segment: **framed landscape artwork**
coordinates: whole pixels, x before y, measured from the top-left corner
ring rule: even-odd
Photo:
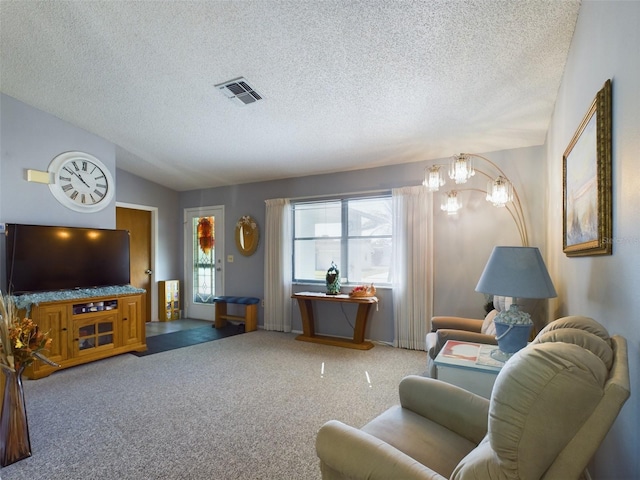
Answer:
[[[596,96],[563,155],[563,251],[567,256],[612,255],[612,200],[611,155],[611,126],[612,122],[611,103],[611,80],[607,80],[603,87]]]

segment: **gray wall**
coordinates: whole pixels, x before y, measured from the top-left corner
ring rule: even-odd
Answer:
[[[14,223],[115,228],[115,200],[103,211],[92,213],[81,213],[70,210],[55,200],[46,184],[27,182],[26,169],[46,171],[51,160],[61,153],[69,151],[81,151],[89,153],[98,158],[114,173],[116,164],[115,153],[115,146],[102,138],[73,126],[53,116],[31,107],[4,94],[0,94],[0,221],[6,223]]]
[[[182,223],[178,192],[172,190],[141,178],[122,170],[118,168],[116,184],[116,199],[118,204],[125,204],[130,208],[139,207],[143,209],[151,207],[157,209],[157,235],[155,251],[154,279],[158,281],[179,278],[182,270],[182,253],[178,240],[182,234],[181,225]]]
[[[16,223],[111,228],[115,228],[115,213],[116,203],[127,203],[157,208],[158,238],[156,248],[155,279],[181,278],[182,253],[177,243],[181,233],[181,226],[177,192],[116,169],[117,160],[115,144],[1,93],[0,99],[0,223]],[[46,171],[51,160],[60,153],[77,150],[87,152],[97,157],[110,168],[116,183],[116,197],[106,209],[93,213],[79,213],[64,207],[54,199],[47,185],[26,181],[26,169]],[[4,243],[4,234],[0,238],[0,290],[6,291]]]
[[[242,257],[236,250],[234,239],[235,224],[239,217],[247,214],[253,216],[264,232],[265,200],[273,198],[296,198],[347,193],[387,190],[397,187],[421,184],[423,178],[425,161],[389,167],[382,167],[346,172],[186,192],[180,194],[180,209],[217,205],[225,205],[225,255],[234,254],[234,262],[225,264],[225,295],[248,295],[263,298],[264,256],[264,242],[262,238],[257,253],[250,257]],[[480,318],[484,316],[484,296],[473,291],[494,245],[521,245],[515,224],[506,210],[493,208],[479,192],[466,191],[460,193],[466,208],[456,217],[446,216],[440,209],[440,195],[434,195],[435,303],[435,314],[464,315]],[[542,247],[544,236],[543,210],[544,150],[541,146],[490,153],[485,155],[501,167],[514,182],[524,204],[531,245]],[[366,338],[392,343],[394,335],[392,297],[389,289],[379,289],[380,304],[368,324]],[[319,304],[318,316],[318,333],[351,337],[352,331],[340,307],[332,304]],[[301,332],[301,322],[297,305],[291,302],[293,329]],[[486,188],[486,178],[477,174],[466,187]],[[308,285],[296,285],[294,291],[314,290]],[[489,167],[478,161],[476,167],[489,172]],[[354,317],[354,309],[346,310],[352,324]],[[263,324],[263,312],[260,308],[259,324]],[[324,286],[316,286],[316,290],[323,290]]]
[[[640,76],[640,3],[620,1],[585,1],[582,5],[546,144],[547,158],[548,211],[547,259],[559,296],[551,305],[554,316],[580,314],[592,317],[604,324],[611,334],[620,334],[628,340],[631,381],[631,396],[595,458],[590,470],[594,479],[628,479],[640,477],[640,368],[640,316],[640,176],[638,172],[638,155],[640,151]],[[612,79],[613,107],[613,256],[569,258],[562,253],[562,155],[596,94],[608,78]]]
[[[253,256],[247,257],[237,254],[233,237],[235,223],[240,216],[250,214],[264,227],[265,199],[284,197],[292,198],[389,189],[395,187],[420,184],[423,177],[424,162],[341,173],[179,193],[115,168],[118,150],[112,143],[2,94],[2,154],[0,168],[0,222],[9,222],[114,228],[116,203],[156,208],[158,232],[154,281],[173,278],[184,281],[182,212],[184,208],[214,205],[225,205],[226,254],[234,254],[235,262],[225,264],[225,293],[263,297],[264,238]],[[484,297],[473,290],[492,247],[497,244],[519,244],[515,227],[506,210],[491,208],[477,192],[460,192],[466,207],[457,217],[449,217],[439,210],[440,196],[434,197],[435,289],[435,313],[482,317]],[[46,185],[26,182],[25,169],[44,170],[57,154],[70,150],[81,150],[94,154],[115,171],[116,199],[107,209],[91,214],[83,214],[72,211],[55,202]],[[542,197],[542,153],[541,146],[486,154],[490,159],[498,164],[514,182],[524,202],[532,245],[539,245],[543,222],[540,204]],[[390,290],[379,289],[380,303],[366,333],[369,339],[393,342],[392,302]],[[319,315],[333,319],[318,326],[319,333],[351,336],[350,326],[343,314],[327,305]],[[291,303],[295,330],[302,330],[297,306]],[[478,175],[469,186],[484,188],[486,181]],[[309,286],[301,285],[296,290],[308,290]],[[488,170],[480,161],[477,168]],[[346,308],[351,321],[354,316]],[[452,147],[464,150],[464,145]],[[260,310],[260,325],[264,321]],[[5,288],[4,279],[0,287]]]

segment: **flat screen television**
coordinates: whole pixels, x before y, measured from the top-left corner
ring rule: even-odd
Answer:
[[[13,224],[6,224],[6,276],[8,291],[13,294],[32,292],[124,285],[130,284],[130,238],[129,231],[89,228]]]

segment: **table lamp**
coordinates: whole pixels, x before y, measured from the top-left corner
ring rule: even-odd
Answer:
[[[494,319],[499,349],[493,357],[504,361],[527,344],[529,336],[533,323],[529,314],[521,310],[517,303],[517,299],[539,299],[556,297],[557,294],[538,248],[532,247],[517,247],[495,246],[476,287],[477,292],[514,298],[509,310],[500,312]]]

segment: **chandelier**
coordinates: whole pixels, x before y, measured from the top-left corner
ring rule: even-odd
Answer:
[[[505,177],[499,176],[494,180],[487,183],[487,193],[486,200],[492,203],[496,207],[505,207],[507,203],[513,201],[513,186]]]
[[[475,154],[461,153],[452,157],[448,168],[448,177],[457,185],[465,184],[477,173],[488,179],[486,190],[472,187],[466,187],[448,191],[443,195],[441,209],[449,215],[455,215],[462,207],[458,194],[459,191],[476,191],[486,195],[486,200],[496,207],[508,210],[517,226],[523,246],[528,246],[528,236],[524,219],[524,214],[518,194],[506,175],[495,163],[483,156]],[[443,173],[443,168],[447,165],[435,164],[425,168],[423,184],[431,192],[438,192],[446,183]],[[474,158],[479,159],[487,164],[498,173],[496,178],[474,166]]]
[[[443,195],[442,199],[441,210],[445,212],[449,215],[453,215],[457,214],[458,210],[462,208],[462,206],[458,199],[457,195],[457,191],[453,190],[455,191],[450,191]]]
[[[462,184],[467,182],[471,177],[475,175],[475,170],[473,166],[473,160],[471,156],[467,154],[461,154],[459,155],[454,155],[452,158],[449,169],[449,177],[457,184]]]

